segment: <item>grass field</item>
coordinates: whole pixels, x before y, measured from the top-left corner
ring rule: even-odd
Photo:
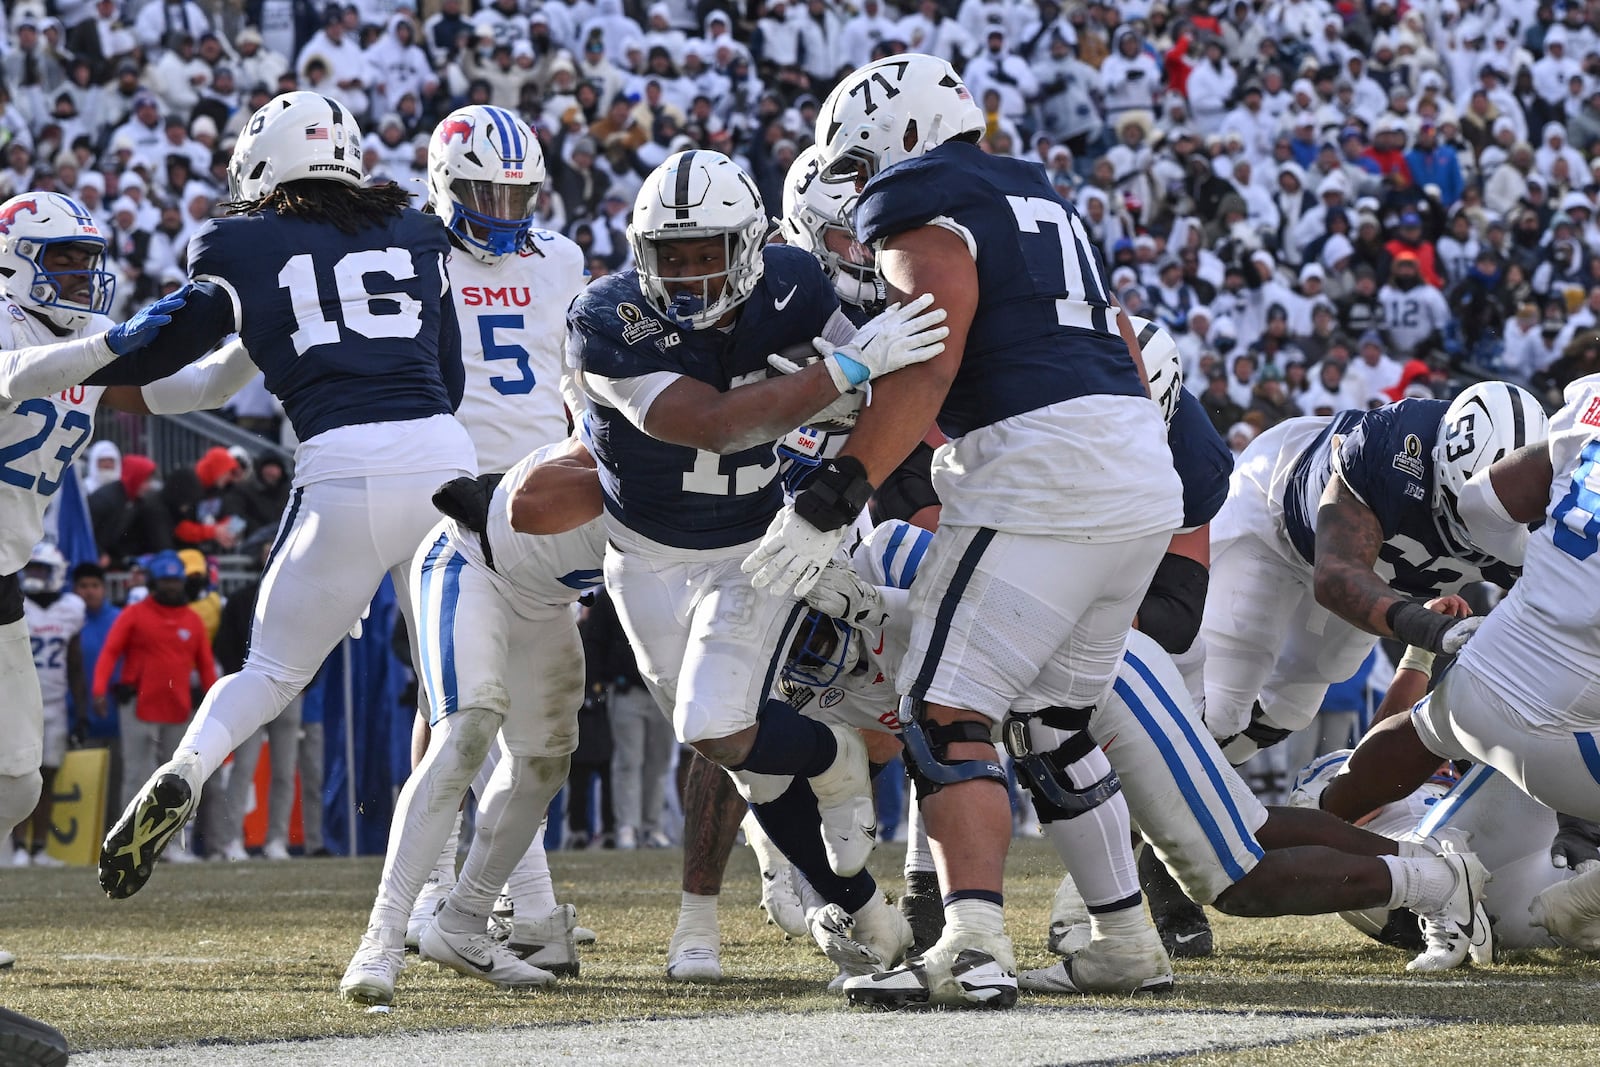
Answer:
[[[1135,1062],[1149,1055],[1188,1064],[1433,1064],[1465,1053],[1492,1063],[1600,1064],[1600,1012],[1595,961],[1557,952],[1522,953],[1492,967],[1433,976],[1406,975],[1403,955],[1367,941],[1336,919],[1235,920],[1215,915],[1219,953],[1210,960],[1180,963],[1175,995],[1135,1000],[1026,997],[1014,1014],[944,1013],[892,1017],[851,1011],[822,989],[833,968],[807,944],[790,942],[760,920],[755,866],[747,850],[738,849],[723,893],[724,982],[686,987],[663,979],[665,948],[675,916],[679,852],[561,853],[553,857],[559,897],[574,902],[601,940],[584,954],[582,977],[533,994],[504,994],[426,963],[407,966],[391,1013],[371,1014],[341,1003],[334,989],[365,921],[379,865],[376,859],[162,867],[144,892],[126,903],[105,900],[87,869],[0,872],[0,944],[19,955],[17,968],[0,979],[0,1004],[56,1024],[92,1063],[227,1063],[312,1062],[313,1045],[246,1048],[251,1042],[406,1035],[407,1044],[338,1044],[335,1063],[398,1062],[393,1047],[424,1048],[416,1034],[444,1032],[425,1046],[461,1065],[500,1060],[487,1050],[532,1041],[515,1062],[570,1062],[592,1045],[609,1062],[831,1062],[826,1051],[808,1051],[809,1034],[838,1032],[881,1049],[876,1062],[986,1063]],[[1047,846],[1029,841],[1016,845],[1008,881],[1008,917],[1022,967],[1044,965],[1043,931],[1059,867]],[[900,851],[891,845],[873,859],[884,886],[897,887]],[[682,1046],[697,1035],[729,1045],[721,1059]],[[779,1052],[760,1054],[739,1036],[780,1034]],[[175,1045],[169,1058],[116,1050]],[[1033,1036],[1036,1045],[1008,1045],[1011,1033]],[[782,1017],[825,1012],[812,1021]],[[700,1018],[689,1026],[660,1020]]]

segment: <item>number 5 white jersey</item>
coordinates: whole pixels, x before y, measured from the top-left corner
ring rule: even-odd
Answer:
[[[1551,419],[1548,445],[1554,473],[1545,523],[1530,536],[1523,576],[1475,634],[1460,656],[1460,667],[1470,670],[1502,693],[1533,723],[1591,731],[1600,719],[1600,599],[1591,593],[1600,586],[1600,375],[1590,375],[1567,386],[1564,407]]]
[[[19,572],[42,535],[44,510],[60,485],[65,469],[88,443],[93,429],[93,416],[104,387],[78,385],[47,397],[27,399],[11,406],[0,401],[0,576]],[[6,298],[0,296],[0,345],[9,351],[75,339],[80,333],[59,337]]]
[[[475,445],[480,473],[507,472],[533,450],[566,438],[567,430],[561,387],[567,308],[589,280],[581,251],[572,241],[548,231],[533,230],[522,249],[491,266],[456,250],[447,262],[460,328],[466,380],[464,397],[456,414]]]

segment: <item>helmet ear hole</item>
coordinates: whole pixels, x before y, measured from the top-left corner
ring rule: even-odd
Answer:
[[[918,142],[918,124],[915,118],[908,120],[903,137],[903,147],[906,152],[910,153],[914,151]]]

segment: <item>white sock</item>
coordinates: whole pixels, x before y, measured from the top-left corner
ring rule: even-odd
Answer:
[[[248,669],[219,680],[206,695],[177,748],[175,757],[190,751],[198,755],[203,781],[211,778],[234,750],[251,738],[257,731],[278,716],[288,704],[289,697],[280,698],[280,688],[260,672]]]
[[[484,933],[487,925],[488,912],[476,913],[462,909],[456,902],[454,893],[436,915],[435,921],[440,929],[451,933],[471,936]]]
[[[384,867],[369,926],[404,929],[416,900],[432,868],[441,861],[445,841],[460,825],[459,805],[498,725],[499,716],[477,709],[465,709],[443,719],[434,731],[427,753],[402,788],[392,821]]]
[[[513,904],[515,916],[538,921],[551,913],[557,905],[550,868],[544,845],[544,838],[547,822],[547,817],[540,822],[531,843],[506,880],[503,891]]]
[[[1141,901],[1140,905],[1103,913],[1090,912],[1091,938],[1097,941],[1109,938],[1137,936],[1152,928]]]
[[[924,821],[914,789],[908,795],[906,849],[904,872],[907,876],[914,873],[937,873]]]
[[[476,834],[450,900],[466,913],[488,915],[500,890],[519,862],[525,858],[544,820],[545,811],[566,778],[570,760],[567,756],[518,756],[503,753],[476,810]]]
[[[1004,914],[1001,906],[988,901],[972,899],[961,899],[945,904],[947,927],[946,934],[959,930],[994,936],[1004,936]]]
[[[1381,856],[1391,875],[1391,895],[1387,908],[1407,908],[1426,913],[1441,910],[1454,893],[1456,886],[1456,873],[1446,861],[1437,857],[1408,858]]]
[[[695,894],[685,891],[682,895],[676,931],[683,933],[692,933],[716,936],[719,930],[717,907],[719,896]]]
[[[1042,825],[1044,832],[1072,876],[1084,901],[1091,908],[1142,896],[1131,841],[1130,819],[1125,798],[1119,791],[1091,810],[1070,819],[1059,819]],[[1097,747],[1066,769],[1073,788],[1085,789],[1102,780],[1112,770],[1103,752]],[[1038,724],[1033,724],[1033,733],[1039,733]]]

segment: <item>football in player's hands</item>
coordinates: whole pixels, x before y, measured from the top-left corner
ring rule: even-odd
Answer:
[[[866,388],[843,393],[833,402],[806,420],[806,425],[819,430],[847,432],[854,427],[867,394]],[[769,377],[798,373],[821,359],[811,341],[788,346],[779,352],[768,356]]]

